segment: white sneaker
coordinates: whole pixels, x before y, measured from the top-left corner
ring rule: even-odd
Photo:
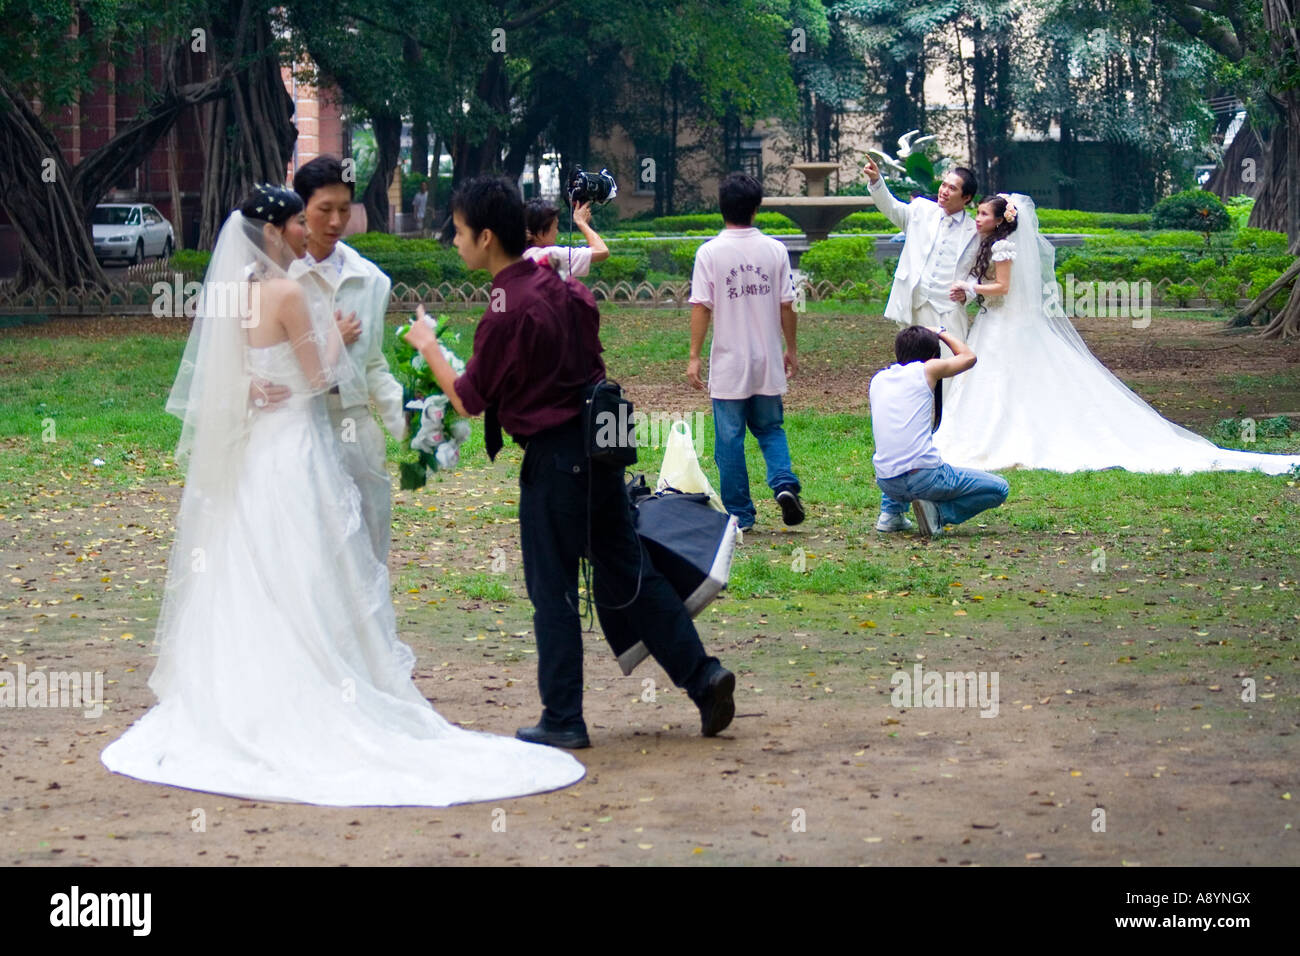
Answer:
[[[917,499],[912,502],[912,509],[917,521],[920,533],[927,537],[936,537],[942,534],[942,522],[936,505],[931,502]]]
[[[884,533],[915,530],[916,526],[904,513],[888,514],[882,511],[875,525],[875,530]]]

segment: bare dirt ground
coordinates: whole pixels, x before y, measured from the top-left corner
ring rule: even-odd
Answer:
[[[149,651],[180,488],[164,483],[127,491],[97,490],[0,514],[5,569],[0,584],[0,669],[103,671],[108,709],[96,719],[66,707],[0,710],[0,863],[7,865],[725,864],[1042,865],[1296,864],[1294,796],[1298,789],[1295,600],[1280,592],[1274,617],[1214,627],[1206,642],[1246,637],[1214,667],[1128,667],[1141,649],[1177,648],[1181,639],[1154,606],[1196,584],[1155,575],[1091,617],[1054,615],[1044,596],[1078,577],[1060,558],[1068,537],[1000,529],[993,545],[1015,554],[1024,576],[1003,586],[1025,613],[990,612],[975,600],[953,609],[915,606],[899,595],[793,595],[753,600],[724,595],[697,622],[706,646],[738,674],[737,720],[720,738],[700,738],[696,710],[651,661],[623,678],[597,634],[587,634],[586,715],[595,747],[578,753],[588,775],[577,786],[549,794],[452,808],[328,808],[250,801],[151,785],[107,773],[98,753],[151,705]],[[395,495],[393,588],[401,635],[417,652],[416,683],[443,715],[473,729],[509,734],[538,716],[529,611],[519,568],[513,462],[500,460],[492,468]],[[1202,350],[1227,345],[1210,368],[1169,348],[1141,361],[1084,322],[1083,334],[1119,375],[1167,398],[1184,425],[1237,413],[1220,376],[1286,368],[1296,353],[1268,343],[1217,339],[1177,322],[1162,336]],[[1002,674],[999,715],[985,720],[976,709],[896,708],[890,704],[890,674],[920,662],[940,670],[949,663]],[[812,551],[831,537],[866,554],[884,545],[813,520],[800,529],[748,535],[746,551],[797,541]],[[810,377],[799,390],[805,406],[860,379],[854,366]],[[471,585],[497,546],[508,558],[501,588]],[[633,386],[661,409],[678,387],[647,382]],[[1290,567],[1259,569],[1273,584],[1298,577],[1300,557]],[[1236,699],[1243,676],[1259,681],[1258,703]],[[1300,395],[1273,397],[1273,410],[1300,410]],[[954,560],[967,560],[968,543],[953,541]]]

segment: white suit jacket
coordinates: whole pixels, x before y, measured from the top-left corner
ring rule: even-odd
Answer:
[[[884,317],[905,324],[912,324],[914,295],[922,279],[925,265],[931,250],[938,239],[939,226],[945,214],[937,202],[919,197],[906,204],[895,198],[886,186],[882,176],[869,188],[877,208],[902,230],[906,237],[895,274]],[[960,227],[959,243],[965,241],[958,255],[955,280],[967,277],[974,265],[979,246],[973,217],[968,213]],[[961,308],[961,304],[953,302],[952,307]]]
[[[330,317],[338,310],[345,316],[354,311],[362,326],[360,338],[345,348],[355,374],[339,385],[340,400],[344,408],[374,403],[386,428],[399,442],[406,434],[402,386],[392,375],[383,352],[383,338],[386,333],[385,319],[391,290],[391,280],[373,263],[340,241],[336,247],[343,260],[342,272],[337,274],[330,263],[319,263],[310,267],[304,259],[295,260],[288,272],[289,278],[300,279],[309,273],[330,293]]]

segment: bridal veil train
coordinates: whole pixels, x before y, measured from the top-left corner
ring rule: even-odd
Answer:
[[[989,471],[1019,467],[1067,472],[1121,468],[1136,472],[1186,472],[1258,469],[1270,474],[1283,474],[1300,463],[1300,456],[1260,454],[1219,448],[1205,438],[1165,419],[1094,357],[1061,309],[1054,271],[1054,250],[1040,232],[1033,201],[1017,193],[1009,198],[1018,211],[1010,286],[1007,296],[988,298],[967,341],[979,358],[975,367],[954,379],[934,441],[946,463]]]
[[[411,681],[414,653],[397,637],[387,569],[376,560],[361,521],[359,492],[341,466],[322,393],[347,373],[326,304],[307,298],[310,332],[257,348],[249,345],[248,330],[265,316],[269,289],[288,289],[285,268],[291,260],[273,226],[235,211],[218,237],[199,310],[167,408],[185,422],[176,460],[189,463],[157,633],[158,662],[149,682],[159,702],[101,754],[109,770],[146,781],[248,798],[341,806],[388,805],[439,806],[529,794],[566,786],[584,777],[584,766],[564,751],[454,727],[436,712]],[[249,408],[249,386],[254,377],[289,386],[291,398],[271,406]],[[311,289],[296,284],[287,296],[312,296]]]

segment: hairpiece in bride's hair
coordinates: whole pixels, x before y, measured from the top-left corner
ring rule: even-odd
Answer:
[[[1011,201],[1009,195],[1005,194],[998,194],[1000,198],[1004,198],[1005,207],[1002,219],[1007,222],[1013,222],[1016,220],[1018,213],[1017,207]]]
[[[290,188],[262,183],[253,186],[240,205],[239,210],[246,218],[267,222],[277,226],[281,226],[304,209],[304,205],[300,196]]]

